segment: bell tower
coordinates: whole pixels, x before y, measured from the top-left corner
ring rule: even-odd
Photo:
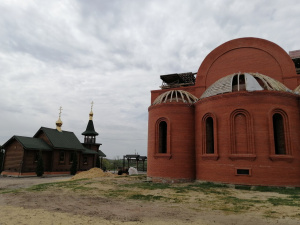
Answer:
[[[91,106],[91,110],[89,114],[89,120],[86,129],[82,134],[83,136],[84,134],[84,141],[83,145],[88,148],[94,150],[98,151],[100,145],[101,145],[100,143],[96,143],[96,136],[98,136],[98,134],[95,130],[93,122],[93,105],[94,103],[92,101]]]

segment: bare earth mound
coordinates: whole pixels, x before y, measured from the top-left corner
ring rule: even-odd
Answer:
[[[108,177],[112,177],[117,176],[111,173],[105,172],[104,173],[102,169],[98,168],[93,168],[91,169],[90,170],[81,172],[72,177],[71,180],[83,179],[87,178],[91,178]]]

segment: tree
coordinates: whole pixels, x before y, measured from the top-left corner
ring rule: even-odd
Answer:
[[[108,170],[113,170],[114,169],[113,164],[114,163],[110,163],[112,162],[105,158],[102,159],[102,165],[104,169],[104,167]]]
[[[37,163],[36,169],[36,173],[38,177],[39,177],[43,176],[44,172],[44,168],[42,156],[42,152],[40,151],[39,151]]]
[[[96,165],[94,165],[98,168],[100,168],[100,158],[97,154],[96,157]]]
[[[72,165],[70,169],[70,173],[71,175],[75,175],[77,173],[78,169],[77,166],[78,168],[78,162],[77,153],[76,151],[71,154],[73,154],[73,158],[72,156],[73,160]]]

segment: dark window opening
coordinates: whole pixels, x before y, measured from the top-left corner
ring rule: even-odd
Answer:
[[[167,123],[164,121],[163,121],[159,123],[159,153],[167,153]]]
[[[285,140],[284,127],[284,123],[282,115],[278,113],[277,113],[273,115],[273,124],[274,140],[275,150],[275,154],[286,154]]]
[[[206,120],[206,154],[214,154],[214,136],[213,121],[212,117],[208,117]]]
[[[88,158],[89,157],[85,156],[83,158],[83,164],[86,164],[84,165],[88,164]]]
[[[37,152],[39,151],[35,152],[34,161],[35,162],[37,162],[39,157],[39,152]]]
[[[246,89],[245,80],[245,76],[243,75],[239,75],[239,91],[245,91]]]
[[[62,150],[59,154],[59,159],[60,163],[64,162],[65,160],[65,152],[63,151]]]
[[[246,90],[245,77],[243,74],[241,75],[236,75],[233,77],[232,84],[232,92],[240,91],[244,91]]]
[[[95,136],[85,136],[85,143],[95,143],[96,139]]]
[[[237,169],[236,173],[237,172],[236,174],[239,175],[250,175],[250,170],[248,169]]]
[[[232,85],[232,91],[235,92],[233,91],[238,91],[238,77],[236,74],[233,78]]]
[[[72,164],[74,159],[74,155],[75,153],[74,152],[70,152],[70,154],[69,163]]]

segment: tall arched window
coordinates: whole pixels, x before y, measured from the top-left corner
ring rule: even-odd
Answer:
[[[277,113],[276,112],[273,116],[273,128],[274,140],[275,150],[275,154],[286,154],[285,134],[284,131],[284,120],[281,114]]]
[[[161,121],[159,124],[159,153],[167,153],[167,123],[165,121]]]
[[[207,117],[206,120],[206,154],[214,154],[214,133],[213,118],[211,117]]]

